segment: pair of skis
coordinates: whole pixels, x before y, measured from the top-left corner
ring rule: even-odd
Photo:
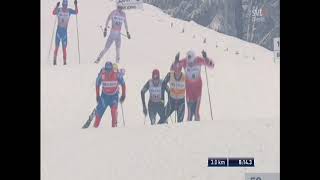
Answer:
[[[82,127],[82,129],[87,129],[91,124],[91,123],[95,116],[96,112],[96,108],[95,107],[89,116],[89,117],[88,119]],[[122,116],[123,122],[124,127],[125,125],[124,114],[123,110],[122,103],[120,103],[121,105]]]
[[[94,108],[90,115],[89,114],[89,118],[88,119],[82,127],[82,129],[86,129],[87,128],[90,126],[92,121],[95,117],[96,112],[96,108]],[[125,127],[124,113],[123,110],[122,103],[121,104],[120,102],[121,106],[122,113],[123,123]]]

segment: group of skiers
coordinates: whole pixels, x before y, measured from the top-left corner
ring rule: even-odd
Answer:
[[[121,32],[122,24],[124,23],[127,34],[127,39],[132,39],[128,30],[128,26],[125,12],[123,10],[124,6],[122,2],[117,2],[117,8],[108,15],[103,34],[105,38],[107,35],[107,31],[108,25],[111,19],[111,29],[104,48],[100,53],[94,63],[99,63],[101,59],[104,55],[109,49],[114,41],[116,48],[116,62],[119,63],[120,59],[121,36]],[[61,41],[62,45],[63,55],[63,64],[66,65],[67,63],[67,29],[69,21],[70,15],[77,15],[78,11],[77,0],[74,1],[75,9],[68,8],[68,0],[62,0],[62,8],[58,6],[60,6],[60,2],[57,3],[53,11],[53,15],[57,15],[58,22],[55,39],[55,48],[54,52],[53,65],[57,65],[57,57],[59,46]]]
[[[161,124],[168,123],[168,119],[171,115],[175,111],[178,123],[183,122],[186,102],[188,111],[187,120],[192,121],[194,116],[194,121],[200,121],[200,116],[199,112],[202,92],[201,65],[211,68],[215,67],[213,61],[207,57],[207,53],[202,50],[202,57],[196,56],[194,50],[189,50],[185,58],[179,60],[180,52],[175,56],[175,60],[172,64],[169,71],[163,80],[160,77],[160,72],[157,68],[152,71],[152,77],[146,82],[141,91],[141,97],[142,101],[143,113],[146,117],[148,113],[152,125],[156,124],[156,117],[157,113],[161,117],[157,124]],[[101,119],[107,107],[109,106],[111,110],[112,122],[112,127],[117,127],[118,102],[123,103],[126,97],[126,85],[123,77],[124,73],[119,70],[116,63],[112,64],[112,62],[108,61],[100,71],[96,80],[96,99],[98,104],[96,108],[94,127],[99,127]],[[148,106],[146,106],[145,97],[145,93],[149,90],[149,97]],[[168,101],[164,106],[165,92],[168,94]],[[121,95],[119,101],[119,86],[121,86]],[[100,87],[102,88],[102,92],[100,94]]]
[[[185,58],[179,59],[181,53],[177,53],[168,73],[163,80],[160,77],[160,72],[157,68],[152,71],[152,78],[146,82],[141,91],[141,96],[144,116],[148,114],[152,125],[156,124],[156,115],[158,114],[160,117],[158,124],[168,123],[168,119],[175,111],[178,122],[183,122],[185,111],[185,105],[187,102],[188,115],[186,120],[192,121],[194,115],[196,121],[200,121],[200,117],[199,113],[201,98],[202,87],[201,70],[201,66],[206,66],[210,68],[214,67],[213,61],[207,57],[207,53],[202,50],[202,57],[196,55],[194,51],[190,49]],[[121,32],[122,23],[124,24],[127,34],[127,39],[131,38],[129,31],[125,12],[123,11],[124,5],[117,2],[117,8],[110,13],[107,19],[103,33],[106,38],[108,25],[110,21],[112,25],[109,36],[103,49],[95,61],[95,63],[99,63],[114,41],[116,46],[116,63],[107,61],[104,66],[100,71],[96,79],[96,97],[97,105],[94,111],[95,120],[94,121],[94,127],[98,128],[102,117],[107,107],[111,108],[112,127],[117,127],[118,106],[119,102],[123,103],[126,97],[126,85],[124,79],[124,71],[120,71],[117,64],[120,60]],[[63,61],[65,66],[67,55],[66,51],[67,43],[67,28],[70,15],[74,14],[78,14],[77,0],[74,1],[75,9],[68,8],[68,0],[62,0],[62,8],[59,7],[60,3],[59,1],[53,11],[53,15],[57,15],[58,19],[58,24],[56,34],[53,64],[57,65],[57,54],[60,42],[62,42],[63,54]],[[145,93],[149,91],[150,97],[146,107]],[[91,116],[84,126],[86,129],[94,118]],[[166,106],[164,101],[165,91],[168,95],[168,100]],[[121,85],[121,97],[118,93]]]
[[[175,56],[175,60],[171,66],[170,70],[165,77],[163,81],[160,77],[160,73],[158,69],[153,70],[151,79],[146,82],[141,91],[141,95],[143,110],[145,117],[149,111],[149,117],[152,125],[154,125],[156,120],[156,115],[157,113],[160,117],[158,124],[168,123],[168,119],[173,112],[176,112],[177,122],[183,122],[185,111],[185,98],[187,102],[188,113],[187,120],[192,121],[194,115],[196,121],[200,121],[200,116],[199,111],[201,99],[202,86],[201,71],[201,66],[206,66],[210,68],[214,68],[214,64],[212,60],[208,58],[206,52],[202,50],[202,57],[196,56],[194,50],[189,50],[185,58],[179,60],[180,52]],[[145,102],[145,94],[149,90],[148,112]],[[168,95],[168,101],[165,107],[164,105],[164,95],[166,91]],[[185,73],[181,72],[184,67]]]

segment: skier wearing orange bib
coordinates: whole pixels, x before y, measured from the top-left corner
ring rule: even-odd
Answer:
[[[185,94],[186,90],[185,77],[184,73],[182,72],[182,68],[181,64],[177,63],[176,63],[172,65],[172,69],[166,76],[164,80],[162,86],[163,91],[168,82],[169,84],[169,90],[170,90],[168,102],[165,108],[166,120],[166,122],[168,118],[175,110],[177,114],[177,118],[178,122],[182,122],[184,118],[185,108]]]

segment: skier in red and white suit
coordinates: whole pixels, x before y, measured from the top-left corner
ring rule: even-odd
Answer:
[[[202,51],[202,57],[196,56],[195,55],[194,51],[191,50],[187,52],[187,57],[180,60],[179,59],[179,52],[176,56],[176,57],[175,61],[179,61],[180,65],[181,64],[185,71],[186,77],[186,95],[188,110],[188,116],[186,120],[191,121],[194,114],[195,116],[195,120],[200,122],[200,118],[199,111],[201,98],[202,90],[201,68],[202,65],[206,66],[212,69],[214,65],[213,61],[207,57],[206,51]]]
[[[119,98],[119,85],[121,85],[122,92],[121,95],[120,99],[120,103],[123,103],[125,99],[126,95],[126,87],[125,82],[123,78],[123,75],[119,73],[121,72],[114,71],[114,68],[112,63],[108,61],[107,63],[106,61],[105,67],[101,69],[96,80],[96,97],[98,105],[97,104],[96,111],[96,116],[94,126],[95,128],[99,127],[100,122],[103,115],[107,107],[110,106],[111,110],[112,122],[112,127],[117,127],[118,102]],[[102,87],[102,92],[100,95],[100,87]]]

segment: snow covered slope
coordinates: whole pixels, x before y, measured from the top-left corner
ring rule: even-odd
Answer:
[[[122,38],[122,45],[120,66],[126,69],[127,98],[123,105],[125,116],[126,126],[123,128],[121,111],[119,111],[120,128],[111,129],[110,109],[105,112],[99,129],[90,128],[83,131],[81,127],[95,105],[95,78],[107,59],[114,62],[115,50],[114,44],[98,65],[93,63],[106,42],[98,25],[104,25],[109,12],[114,9],[114,2],[99,0],[78,2],[79,10],[78,18],[80,42],[81,65],[78,61],[76,18],[72,16],[69,23],[68,35],[68,66],[62,66],[62,50],[58,56],[58,66],[52,67],[52,48],[50,59],[48,55],[55,17],[51,13],[56,3],[52,0],[42,0],[41,5],[41,174],[43,180],[82,180],[135,179],[139,180],[160,179],[188,180],[193,179],[218,179],[243,180],[245,172],[280,172],[279,159],[280,135],[279,131],[280,99],[280,64],[273,64],[273,53],[265,48],[202,27],[193,22],[186,22],[172,18],[151,5],[144,4],[144,10],[134,10],[126,11],[131,39]],[[180,51],[182,58],[188,49],[193,49],[200,55],[200,50],[205,49],[216,65],[213,71],[208,70],[209,81],[214,120],[211,120],[204,68],[202,72],[203,83],[203,95],[200,110],[201,122],[185,122],[181,124],[171,124],[170,118],[168,125],[151,127],[148,118],[145,125],[141,106],[140,91],[146,80],[150,78],[153,68],[159,68],[162,79],[167,73],[176,53]],[[207,168],[207,157],[245,156],[254,157],[256,161],[256,168]],[[205,36],[208,43],[202,43]],[[69,6],[73,7],[73,2],[69,1]],[[180,33],[183,27],[186,33]],[[173,28],[169,27],[172,21]]]

